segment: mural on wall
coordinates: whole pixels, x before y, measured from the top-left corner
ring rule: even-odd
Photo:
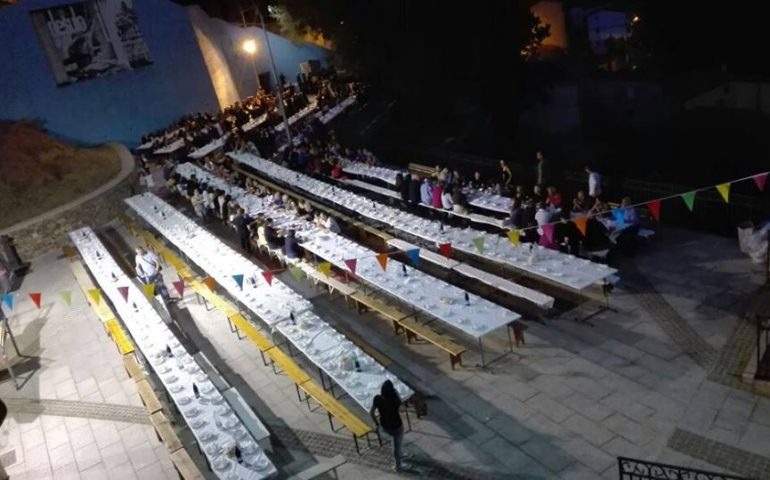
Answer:
[[[139,27],[132,0],[89,0],[75,3],[31,11],[32,20],[55,77],[57,85],[62,86],[152,64],[148,49]]]

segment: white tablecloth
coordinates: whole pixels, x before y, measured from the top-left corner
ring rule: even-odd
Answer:
[[[179,139],[174,142],[161,148],[154,151],[153,154],[169,154],[174,152],[184,146],[184,139]]]
[[[356,162],[345,159],[340,160],[344,172],[354,175],[382,180],[392,185],[396,185],[396,178],[398,174],[404,175],[408,172],[384,167],[370,166],[361,162]]]
[[[267,176],[356,212],[371,219],[389,224],[397,229],[436,244],[451,243],[454,249],[499,263],[509,265],[553,283],[579,290],[594,284],[615,273],[615,269],[538,245],[522,244],[513,247],[506,238],[469,228],[463,229],[445,226],[441,232],[439,223],[419,217],[347,191],[343,191],[328,184],[253,155],[230,153],[231,158],[258,171]],[[485,238],[484,252],[480,254],[472,241],[480,236]]]
[[[342,181],[342,183],[357,187],[363,189],[371,191],[391,198],[397,199],[401,199],[400,194],[394,190],[374,185],[360,180],[354,179],[349,179]]]
[[[466,192],[468,204],[474,207],[505,214],[510,214],[513,203],[513,199],[509,197],[504,197],[500,195],[478,190],[467,189]]]
[[[320,120],[323,124],[327,124],[346,109],[355,103],[356,99],[355,94],[343,100],[340,104],[335,106],[331,108],[320,116]]]
[[[314,111],[317,107],[317,102],[312,102],[307,106],[287,119],[290,126],[303,118]],[[283,131],[284,127],[283,121],[276,126],[275,130],[279,132]]]
[[[189,157],[196,159],[201,158],[223,147],[227,141],[229,134],[227,133],[221,137],[196,150],[189,154]]]
[[[162,382],[208,459],[216,475],[223,479],[237,478],[247,480],[267,478],[278,472],[262,449],[250,435],[243,424],[194,359],[179,343],[140,288],[123,272],[91,229],[84,228],[70,232],[70,237],[100,288],[103,296],[110,301],[116,312],[128,329],[134,341]],[[241,450],[244,462],[239,465],[227,451],[237,443]],[[126,302],[117,287],[128,287],[129,293]],[[193,393],[193,383],[199,388],[200,398],[196,399]],[[169,357],[166,352],[166,346],[171,348],[173,356]]]
[[[241,126],[241,128],[245,133],[260,125],[267,121],[268,117],[268,113],[263,113],[263,114],[253,119]]]
[[[260,268],[183,215],[165,202],[151,194],[143,194],[126,199],[126,203],[141,217],[212,277],[233,296],[238,299],[267,324],[281,333],[312,362],[343,388],[363,408],[368,410],[374,397],[386,379],[391,379],[401,398],[407,400],[414,392],[406,385],[342,335],[337,332],[312,311],[312,304],[290,289],[276,277],[270,287],[262,276]],[[361,373],[344,367],[351,358],[357,358],[361,366]],[[246,279],[242,291],[231,275],[244,274]],[[232,192],[237,196],[243,192],[233,188]],[[290,321],[292,310],[296,321]]]

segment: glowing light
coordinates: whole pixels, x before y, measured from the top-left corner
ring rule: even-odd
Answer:
[[[253,54],[256,53],[257,49],[257,44],[255,40],[251,39],[248,39],[243,42],[242,47],[245,52],[249,54]]]

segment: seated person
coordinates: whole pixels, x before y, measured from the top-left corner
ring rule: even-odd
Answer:
[[[331,171],[331,177],[337,179],[338,179],[342,178],[343,174],[342,166],[341,165],[339,161],[335,159]]]
[[[593,216],[597,216],[605,214],[609,211],[608,205],[602,201],[598,196],[595,200],[594,204],[588,212],[589,215]]]
[[[468,186],[473,189],[481,190],[485,188],[485,184],[483,180],[482,179],[480,172],[476,171],[477,172],[474,172],[473,178],[468,182]]]
[[[330,215],[327,215],[324,222],[324,227],[331,232],[339,234],[341,231],[339,225],[335,219]]]
[[[511,228],[516,229],[521,229],[525,227],[525,223],[524,218],[525,213],[522,200],[514,198],[510,214],[509,221]]]
[[[426,177],[423,181],[420,187],[420,201],[422,204],[430,206],[431,204],[431,196],[433,188],[430,179]]]
[[[284,242],[282,238],[278,234],[275,228],[274,228],[272,219],[268,219],[267,225],[265,229],[265,237],[269,248],[274,249],[278,249],[282,248]]]
[[[541,201],[536,204],[535,220],[538,226],[541,226],[545,224],[550,223],[551,219],[551,212],[546,208],[546,204]]]
[[[547,203],[555,209],[561,208],[562,200],[561,194],[557,190],[554,186],[548,186],[547,189]]]
[[[441,200],[442,208],[446,210],[453,210],[453,202],[452,200],[453,190],[451,185],[447,185],[446,189],[445,189],[441,195]]]
[[[573,200],[572,205],[572,213],[578,213],[582,214],[587,213],[589,209],[588,204],[586,197],[585,192],[581,190],[582,191],[578,191],[576,196]]]
[[[290,229],[284,239],[283,251],[285,255],[288,259],[296,259],[301,257],[301,253],[300,244],[296,237],[295,231]]]
[[[624,223],[626,227],[637,225],[639,222],[638,216],[635,208],[630,205],[632,205],[630,197],[626,196],[621,200],[621,206],[624,210]]]
[[[541,186],[536,184],[533,188],[532,197],[536,204],[537,203],[544,202],[546,201],[546,197]]]
[[[467,205],[466,195],[462,192],[460,188],[456,188],[452,196],[453,208],[453,212],[460,214],[468,214],[469,212]]]

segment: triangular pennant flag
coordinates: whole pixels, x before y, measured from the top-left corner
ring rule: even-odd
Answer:
[[[586,237],[587,224],[588,218],[584,216],[580,216],[573,219],[573,221],[582,235]]]
[[[419,254],[420,250],[418,249],[412,249],[405,252],[407,256],[410,260],[413,266],[417,266],[419,262],[420,258]]]
[[[508,232],[507,231],[507,236],[510,242],[513,246],[518,246],[520,243],[520,232],[517,230],[512,230]]]
[[[71,301],[72,293],[70,290],[66,290],[59,293],[63,301],[67,306],[71,306]]]
[[[123,287],[118,287],[118,290],[119,292],[126,302],[127,302],[129,289],[127,286],[121,286]]]
[[[328,278],[331,274],[332,265],[328,262],[323,262],[318,264],[318,270],[322,272]]]
[[[263,270],[262,275],[268,284],[269,285],[271,286],[272,284],[273,275],[272,272],[268,271],[264,271]]]
[[[352,258],[354,259],[348,259],[344,260],[345,263],[348,268],[352,273],[354,276],[356,272],[357,260],[358,259]]]
[[[180,279],[180,280],[172,282],[172,284],[179,295],[181,297],[185,296],[184,295],[185,283],[184,281]]]
[[[695,191],[691,191],[680,195],[683,200],[690,211],[693,211],[696,192]]]
[[[304,273],[301,268],[294,266],[289,266],[288,269],[290,273],[295,279],[297,282],[301,281],[304,276]]]
[[[40,309],[41,305],[41,293],[37,292],[33,293],[30,293],[29,295],[31,299],[37,308]]]
[[[768,173],[762,173],[764,174],[759,174],[752,177],[758,189],[762,192],[764,191],[766,183],[768,177]]]
[[[9,309],[10,310],[12,310],[14,301],[13,300],[13,295],[9,293],[8,293],[3,296],[3,303],[5,303]]]
[[[212,277],[205,277],[202,281],[209,289],[209,290],[213,292],[215,290],[216,282]]]
[[[237,275],[232,275],[233,280],[234,279],[238,286],[241,290],[243,289],[244,275],[242,274],[235,274]]]
[[[625,225],[625,209],[623,208],[617,208],[612,211],[612,214],[616,223],[619,228],[623,228]]]
[[[484,237],[478,237],[473,240],[473,242],[479,253],[483,253],[484,251],[484,244],[485,240]]]
[[[383,253],[376,255],[376,258],[381,267],[383,271],[386,271],[387,269],[388,258],[389,258],[387,254]]]
[[[149,301],[154,297],[155,291],[155,284],[153,283],[150,283],[143,285],[143,289]]]
[[[660,219],[660,213],[661,201],[659,200],[653,200],[647,203],[651,216],[657,221],[661,220]]]
[[[101,294],[99,290],[95,288],[93,289],[88,290],[88,294],[89,296],[93,301],[95,305],[99,304],[101,300]]]
[[[443,255],[448,258],[451,258],[452,254],[452,247],[450,243],[444,243],[439,245],[439,252]]]
[[[545,243],[549,245],[553,243],[554,224],[545,224],[541,226],[541,228],[543,233],[542,233]]]
[[[718,191],[723,199],[726,203],[729,203],[730,183],[731,182],[726,182],[728,183],[723,183],[716,186],[717,191]]]

